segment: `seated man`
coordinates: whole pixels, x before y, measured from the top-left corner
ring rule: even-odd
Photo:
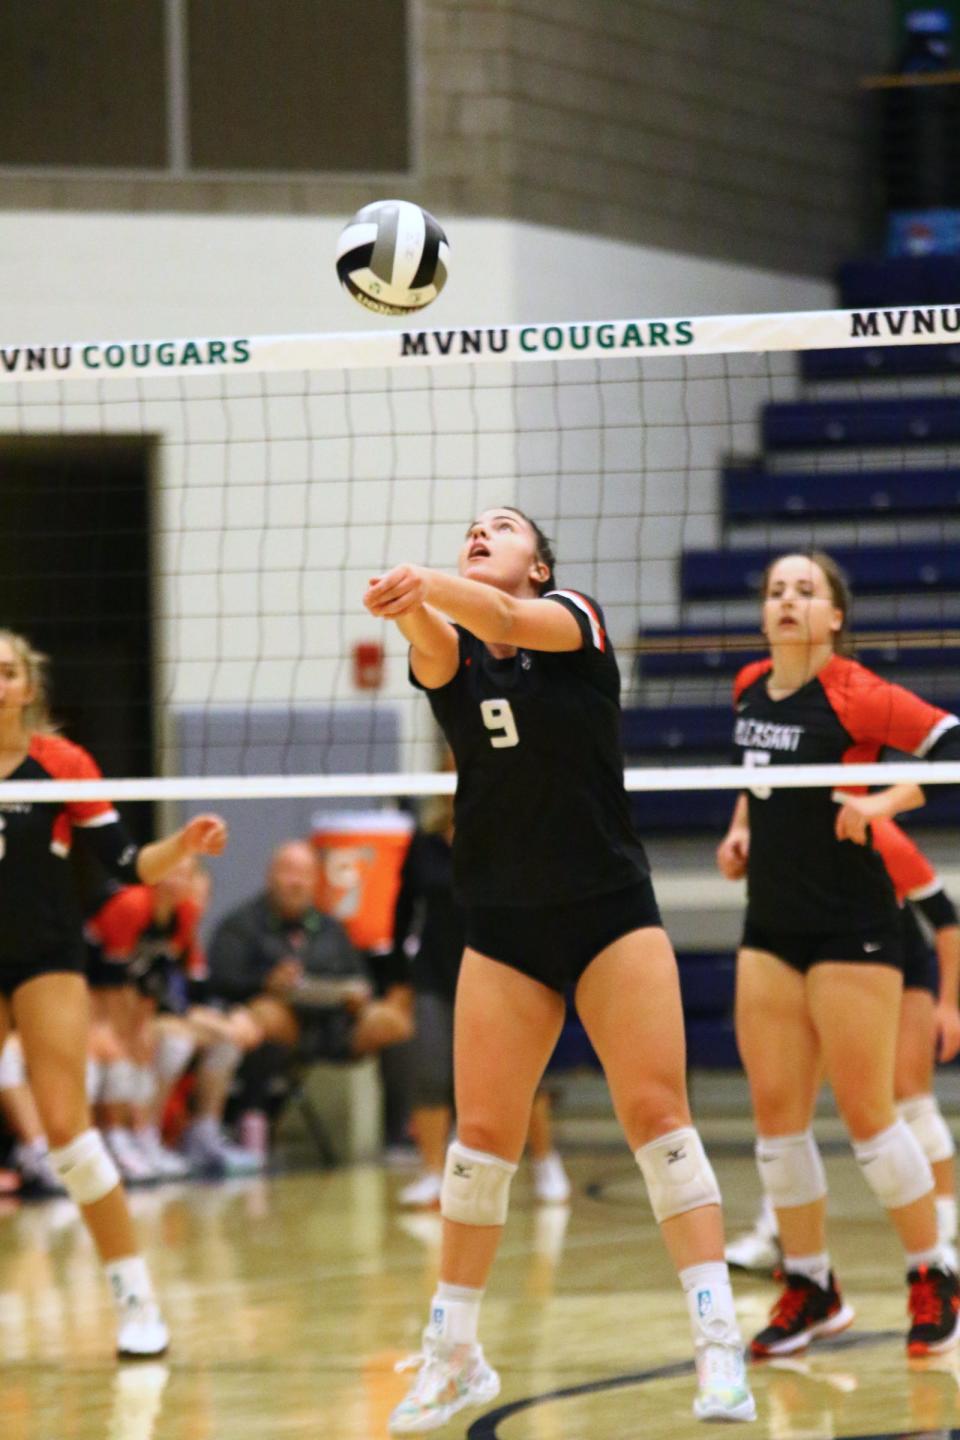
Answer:
[[[402,986],[376,1000],[362,957],[353,947],[341,923],[316,908],[317,862],[313,848],[305,841],[290,841],[278,847],[271,858],[265,891],[226,915],[216,930],[209,951],[209,987],[210,995],[243,1009],[260,1043],[278,1046],[304,1060],[346,1061],[368,1055],[411,1038],[412,1026],[409,1003]],[[221,1122],[233,1069],[224,1046],[222,1055],[212,1055],[210,1064],[201,1063],[196,1094],[199,1111],[192,1142],[201,1144],[204,1133]],[[240,1048],[250,1049],[249,1041],[241,1041],[233,1061],[238,1061]]]

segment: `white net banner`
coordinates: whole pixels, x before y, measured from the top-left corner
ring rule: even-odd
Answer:
[[[472,363],[597,359],[749,353],[944,343],[960,333],[960,306],[921,307],[658,319],[629,319],[465,328],[397,330],[388,332],[67,342],[41,345],[0,345],[0,382],[109,377],[333,370],[440,364],[467,359]]]

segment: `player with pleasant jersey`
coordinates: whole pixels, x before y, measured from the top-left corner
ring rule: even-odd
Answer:
[[[510,506],[485,511],[468,529],[456,576],[406,564],[371,582],[363,601],[372,614],[393,620],[410,643],[411,679],[426,692],[457,763],[454,854],[455,891],[466,911],[466,942],[455,1006],[455,1080],[458,1137],[449,1147],[441,1194],[444,1234],[440,1277],[412,1390],[390,1417],[395,1434],[434,1429],[464,1406],[494,1399],[500,1385],[476,1340],[480,1303],[506,1218],[509,1188],[526,1136],[533,1097],[564,1022],[566,987],[573,986],[582,1021],[604,1066],[617,1112],[646,1182],[651,1203],[687,1298],[697,1359],[698,1391],[693,1412],[701,1419],[753,1419],[756,1410],[746,1380],[723,1249],[720,1191],[688,1112],[683,1025],[675,958],[660,921],[644,851],[630,824],[619,743],[619,673],[599,608],[587,595],[555,588],[550,546],[535,523]]]
[[[0,1048],[12,1027],[18,1031],[37,1107],[51,1147],[50,1162],[70,1196],[80,1207],[104,1265],[118,1311],[118,1354],[135,1358],[159,1354],[167,1348],[168,1335],[155,1300],[145,1263],[138,1253],[120,1178],[98,1131],[92,1128],[85,1088],[89,1011],[80,915],[70,873],[69,854],[75,835],[93,848],[99,860],[118,880],[155,882],[189,854],[222,852],[227,829],[218,816],[198,816],[171,836],[137,849],[110,803],[100,800],[47,803],[0,801]],[[21,635],[0,629],[0,780],[99,779],[100,771],[86,751],[53,733],[48,719],[42,658]]]
[[[761,1181],[777,1213],[787,1286],[752,1348],[757,1356],[788,1353],[850,1324],[854,1314],[839,1294],[826,1249],[824,1172],[810,1126],[823,1072],[829,1079],[865,1178],[893,1221],[906,1253],[912,1321],[907,1344],[912,1355],[945,1349],[957,1339],[960,1290],[949,1251],[938,1240],[931,1166],[910,1126],[894,1110],[894,1072],[903,978],[903,952],[897,899],[881,856],[871,843],[870,824],[923,803],[919,788],[902,784],[869,796],[862,788],[779,790],[763,785],[763,770],[785,763],[872,762],[886,746],[925,758],[952,758],[960,749],[957,718],[886,681],[844,655],[849,597],[842,575],[827,555],[784,555],[769,567],[763,581],[763,626],[771,658],[746,667],[735,681],[734,744],[743,763],[755,770],[718,852],[718,864],[728,878],[748,877],[747,913],[737,967],[736,1036],[752,1090]]]

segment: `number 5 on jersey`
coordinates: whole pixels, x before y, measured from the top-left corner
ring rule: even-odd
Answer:
[[[490,745],[496,749],[513,747],[519,744],[519,736],[510,701],[504,699],[489,699],[481,702],[480,709],[485,727],[491,732]]]

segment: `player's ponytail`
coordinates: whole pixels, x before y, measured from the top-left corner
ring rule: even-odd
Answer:
[[[23,710],[23,727],[29,733],[51,733],[56,729],[51,718],[49,704],[48,669],[49,661],[47,656],[34,648],[26,636],[4,628],[0,628],[0,640],[8,644],[24,667],[28,682],[33,692],[33,698]]]

